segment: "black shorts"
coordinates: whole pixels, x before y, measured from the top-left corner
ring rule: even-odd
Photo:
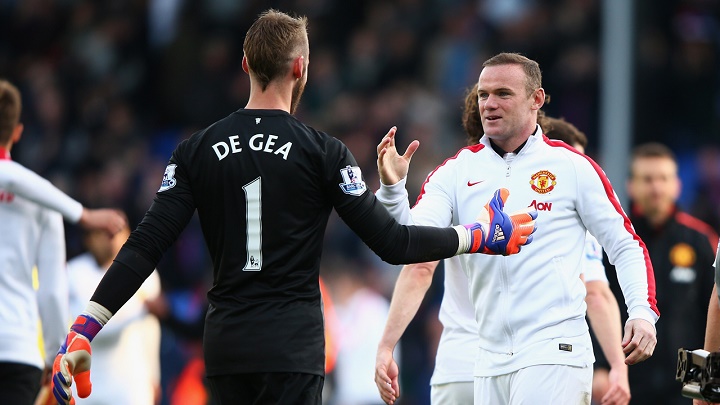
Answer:
[[[213,405],[321,405],[324,377],[318,375],[303,373],[241,373],[237,374],[208,377],[212,397]]]
[[[0,362],[0,392],[2,392],[2,399],[0,400],[3,404],[24,405],[33,405],[41,387],[42,370],[36,367],[25,364],[4,362]]]

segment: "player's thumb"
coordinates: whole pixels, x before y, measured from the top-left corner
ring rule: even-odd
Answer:
[[[504,188],[501,188],[496,191],[496,194],[499,194],[499,197],[502,202],[502,204],[501,208],[505,206],[504,205],[506,202],[508,198],[510,193],[508,189]]]
[[[92,384],[90,378],[90,370],[82,372],[75,375],[75,380],[77,392],[80,398],[87,398],[91,394],[92,388]]]
[[[408,146],[408,147],[403,155],[404,158],[408,160],[408,163],[412,158],[412,157],[419,147],[420,144],[418,140],[413,140]]]
[[[509,195],[509,191],[504,188],[496,190],[493,196],[490,200],[486,206],[490,214],[491,220],[495,211],[502,211],[504,207],[506,201]]]

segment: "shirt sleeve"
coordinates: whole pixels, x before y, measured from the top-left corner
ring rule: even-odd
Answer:
[[[43,340],[45,349],[45,364],[51,366],[55,356],[67,332],[70,320],[68,298],[68,276],[66,268],[66,251],[62,218],[58,213],[46,211],[46,218],[40,236],[37,263],[39,287],[37,294],[38,307],[42,325]]]
[[[577,207],[580,218],[592,235],[596,237],[607,253],[610,263],[615,265],[619,281],[628,311],[629,319],[641,318],[655,324],[660,314],[657,305],[653,267],[645,244],[636,233],[629,219],[623,210],[609,180],[599,166],[587,156],[575,155],[574,160],[578,176],[577,187],[578,202]]]
[[[599,243],[599,241],[587,232],[586,237],[583,260],[582,262],[584,278],[586,282],[595,281],[601,281],[605,283],[609,283],[603,262],[602,246]]]
[[[80,220],[83,208],[82,204],[67,195],[42,177],[30,170],[15,162],[9,161],[1,161],[2,168],[0,171],[0,188],[4,189],[36,203],[39,205],[58,212],[71,223],[76,223]]]

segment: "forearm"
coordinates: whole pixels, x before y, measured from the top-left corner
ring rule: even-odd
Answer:
[[[705,337],[704,349],[708,351],[720,351],[720,305],[718,301],[717,286],[715,286],[711,295],[708,309],[707,322]]]
[[[48,211],[47,220],[41,234],[38,245],[42,247],[38,251],[37,264],[37,273],[39,286],[36,296],[41,321],[46,358],[46,363],[50,365],[67,332],[67,327],[70,320],[68,297],[69,292],[68,277],[66,269],[66,249],[62,217],[57,213]]]
[[[58,212],[67,220],[72,223],[76,223],[80,220],[83,210],[82,204],[70,197],[47,180],[30,170],[14,162],[9,162],[4,165],[0,171],[0,187],[21,197],[32,201],[42,206]]]
[[[587,314],[590,320],[591,326],[608,362],[613,368],[617,367],[626,368],[625,362],[625,357],[622,351],[621,341],[622,339],[622,325],[619,308],[616,299],[605,283],[598,281],[592,281],[587,283],[588,294],[586,298],[587,308]]]
[[[382,337],[379,343],[379,348],[385,348],[392,351],[397,344],[409,324],[416,314],[432,281],[434,271],[438,263],[438,261],[404,266],[397,280],[393,294],[385,327]]]
[[[344,221],[367,245],[376,254],[383,260],[391,264],[402,264],[428,262],[443,259],[459,254],[468,252],[470,233],[466,228],[461,226],[453,228],[439,228],[424,226],[404,226],[395,221],[372,193],[366,193],[352,205],[336,206],[338,213]]]

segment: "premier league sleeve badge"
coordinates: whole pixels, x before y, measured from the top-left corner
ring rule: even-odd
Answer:
[[[343,181],[339,186],[345,194],[359,196],[363,194],[367,188],[365,183],[362,179],[361,169],[357,166],[348,166],[340,170]]]

